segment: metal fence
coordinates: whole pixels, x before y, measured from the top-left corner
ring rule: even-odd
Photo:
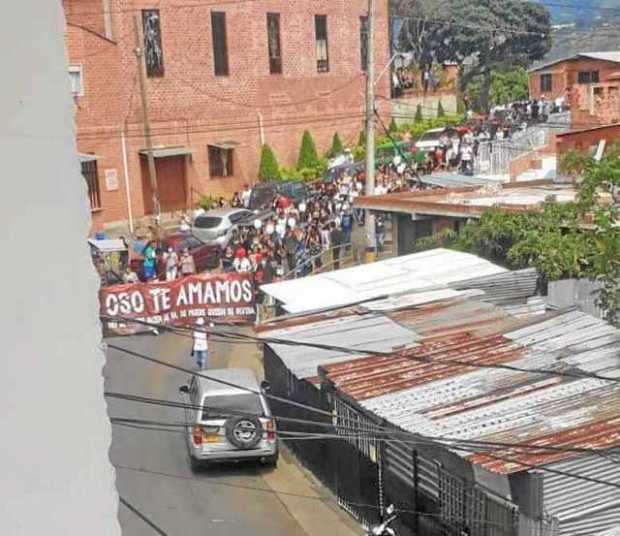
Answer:
[[[371,525],[378,522],[387,504],[394,504],[401,513],[396,527],[400,536],[424,535],[429,536],[518,536],[520,519],[518,507],[474,483],[453,475],[415,442],[402,441],[392,435],[387,442],[380,430],[390,425],[371,416],[328,386],[319,386],[294,376],[272,348],[266,345],[264,355],[265,376],[272,384],[272,393],[328,412],[332,417],[274,400],[272,404],[274,415],[315,422],[290,422],[279,420],[278,427],[282,431],[310,434],[331,434],[328,438],[315,438],[310,441],[283,440],[304,466],[313,472],[336,496],[341,507],[351,513],[362,525]]]

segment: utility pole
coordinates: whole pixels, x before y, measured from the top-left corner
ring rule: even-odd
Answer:
[[[144,50],[140,38],[139,23],[140,11],[135,14],[134,20],[135,44],[135,52],[137,60],[138,75],[140,88],[142,111],[143,115],[144,135],[146,142],[147,156],[150,186],[152,197],[156,233],[159,235],[159,231],[161,216],[161,211],[157,177],[155,162],[153,151],[151,130],[148,112],[148,107],[144,71],[145,73],[144,59]]]
[[[366,182],[365,195],[374,195],[375,183],[375,111],[374,76],[374,34],[375,0],[368,0],[367,63],[366,98]],[[371,211],[367,209],[365,220],[365,226],[367,241],[366,260],[372,262],[375,257],[376,240],[375,235],[375,218]]]

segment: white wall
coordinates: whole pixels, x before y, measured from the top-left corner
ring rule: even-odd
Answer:
[[[6,3],[0,22],[0,163],[0,423],[0,534],[8,536],[119,535],[114,473],[107,454],[112,437],[103,396],[102,368],[104,361],[97,322],[97,284],[85,241],[89,226],[84,184],[76,157],[72,107],[67,76],[64,43],[64,22],[61,0],[24,0]]]

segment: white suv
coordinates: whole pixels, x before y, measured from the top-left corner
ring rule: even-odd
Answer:
[[[189,384],[180,386],[179,391],[184,401],[187,445],[192,468],[196,469],[210,462],[232,462],[244,460],[257,460],[271,466],[276,466],[278,458],[278,447],[275,422],[264,393],[269,388],[266,382],[260,384],[251,369],[218,369],[204,371],[204,375],[214,379],[209,379],[193,376]],[[213,380],[220,380],[226,383],[221,383]]]

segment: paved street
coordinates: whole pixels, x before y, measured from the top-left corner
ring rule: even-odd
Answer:
[[[117,469],[117,487],[121,495],[169,535],[200,536],[204,535],[309,536],[324,533],[325,526],[331,526],[330,535],[352,536],[360,531],[352,531],[334,507],[312,497],[319,497],[320,490],[306,479],[287,455],[282,456],[278,469],[272,470],[255,465],[225,466],[193,474],[190,470],[183,436],[178,432],[145,430],[114,425],[111,460]],[[177,401],[179,385],[187,381],[183,373],[152,364],[117,351],[108,350],[108,360],[105,370],[106,390]],[[179,365],[193,367],[189,354],[190,342],[187,338],[167,334],[158,336],[148,335],[110,339],[109,342]],[[183,420],[182,410],[108,399],[110,416],[170,422]],[[252,345],[217,344],[211,367],[234,366],[247,366],[256,348]],[[122,506],[119,519],[125,536],[153,536],[154,530]]]

